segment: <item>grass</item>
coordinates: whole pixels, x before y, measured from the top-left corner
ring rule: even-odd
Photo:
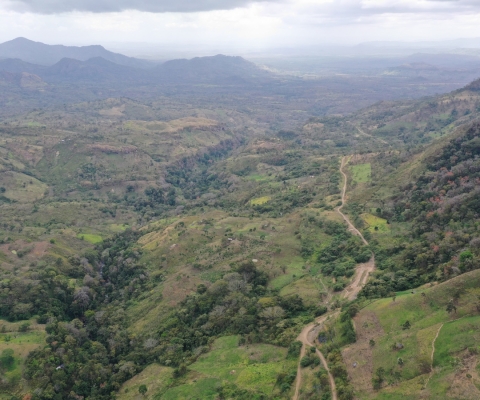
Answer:
[[[206,399],[212,400],[217,398],[218,394],[216,388],[220,384],[220,380],[216,378],[206,378],[195,381],[172,388],[163,393],[153,397],[154,399],[169,400],[201,400]]]
[[[200,276],[202,279],[207,281],[213,283],[218,280],[222,278],[224,274],[222,271],[205,271],[207,272],[203,272]]]
[[[435,342],[434,366],[435,370],[431,381],[428,385],[431,398],[439,399],[456,398],[477,398],[474,386],[469,384],[465,374],[455,375],[455,365],[464,365],[467,370],[470,364],[469,374],[475,375],[474,368],[479,350],[480,317],[475,307],[480,293],[480,269],[459,276],[441,284],[398,293],[395,302],[391,299],[380,299],[362,309],[355,319],[360,321],[369,313],[373,313],[384,333],[375,338],[375,346],[368,351],[372,354],[367,357],[364,349],[356,356],[365,361],[371,356],[369,372],[364,375],[372,377],[372,373],[381,367],[386,371],[385,388],[378,392],[362,392],[360,398],[392,399],[409,398],[417,398],[430,372],[432,344],[439,329],[443,325]],[[366,328],[361,324],[356,324],[357,336],[361,339],[349,347],[349,352],[355,352],[356,347],[362,349],[362,340],[368,343],[369,337],[365,337]],[[454,313],[446,312],[446,305],[456,291],[461,294],[456,306],[458,310]],[[407,320],[411,326],[408,330],[401,327]],[[400,342],[404,348],[398,349],[393,347]],[[402,367],[398,363],[399,357],[404,361]],[[361,362],[357,368],[364,368]]]
[[[19,172],[9,171],[1,174],[0,179],[0,186],[5,187],[6,191],[3,195],[7,198],[16,202],[25,203],[32,202],[42,198],[47,187],[44,183],[35,178]]]
[[[249,180],[261,182],[263,181],[267,181],[271,179],[269,176],[260,174],[251,174],[247,176],[246,175],[246,179]],[[261,202],[260,204],[262,204]]]
[[[271,197],[269,196],[265,196],[261,197],[253,199],[250,201],[251,205],[261,205],[266,203],[271,200]]]
[[[390,233],[390,227],[387,220],[368,213],[366,213],[361,215],[361,216],[364,221],[368,226],[367,228],[369,232],[376,233]]]
[[[451,365],[455,365],[455,358],[458,353],[466,349],[470,348],[478,352],[480,344],[478,336],[480,332],[480,316],[471,316],[469,317],[465,317],[456,321],[449,322],[444,324],[435,343],[436,350],[434,356],[434,366]]]
[[[361,164],[350,166],[350,170],[352,174],[352,179],[354,183],[363,183],[370,182],[371,180],[371,164],[369,163],[364,163],[366,164]]]
[[[77,234],[77,236],[79,239],[84,240],[90,243],[95,244],[102,242],[103,240],[102,236],[95,234],[88,234],[81,233]]]
[[[280,291],[280,295],[284,297],[297,294],[302,298],[305,304],[310,305],[317,304],[320,300],[319,294],[322,290],[321,284],[316,282],[314,278],[310,276],[305,276],[283,287]]]
[[[152,364],[147,367],[143,371],[124,383],[118,392],[117,397],[118,400],[130,400],[153,399],[159,394],[165,392],[172,381],[172,368],[167,367],[156,364]],[[145,397],[140,394],[138,390],[141,385],[147,385],[147,392]]]
[[[190,381],[168,390],[160,396],[164,399],[215,399],[218,394],[215,388],[223,382],[229,382],[243,389],[256,392],[260,392],[269,395],[273,394],[277,375],[282,371],[295,369],[296,360],[285,360],[287,349],[265,344],[258,344],[242,346],[238,346],[239,336],[227,336],[219,338],[215,341],[210,352],[202,356],[188,368],[193,371]]]
[[[129,226],[129,225],[125,223],[121,224],[115,224],[115,223],[109,225],[109,229],[113,232],[118,233],[125,231]]]
[[[293,257],[289,259],[286,257],[282,259],[282,263],[286,265],[285,273],[283,273],[275,278],[269,282],[269,287],[276,289],[281,289],[286,286],[300,278],[305,274],[305,270],[301,268],[305,265],[304,260],[300,257]]]
[[[42,326],[35,326],[36,329],[25,332],[17,332],[19,323],[9,323],[2,321],[2,330],[8,331],[0,334],[0,353],[7,349],[13,350],[14,363],[10,368],[2,373],[2,380],[4,385],[0,389],[0,398],[10,399],[12,396],[10,392],[2,392],[4,388],[8,388],[8,383],[16,384],[19,389],[24,383],[22,380],[22,371],[24,362],[29,353],[45,343],[46,334]],[[33,321],[30,322],[34,325]]]

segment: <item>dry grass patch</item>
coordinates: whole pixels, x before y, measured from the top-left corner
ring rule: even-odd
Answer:
[[[372,388],[373,360],[373,349],[370,344],[370,340],[375,340],[385,334],[374,312],[367,310],[363,310],[354,318],[354,322],[357,335],[357,339],[356,343],[350,345],[342,350],[342,355],[351,381],[356,390],[363,392],[370,392],[374,389]],[[356,362],[356,367],[353,366]]]
[[[42,182],[35,178],[18,172],[11,171],[7,171],[1,173],[0,180],[0,186],[5,187],[6,191],[3,195],[7,198],[14,201],[22,203],[29,203],[42,198],[48,186]]]

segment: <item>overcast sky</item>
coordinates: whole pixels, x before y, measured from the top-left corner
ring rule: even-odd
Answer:
[[[136,42],[153,43],[165,46],[217,48],[229,49],[242,48],[255,50],[268,48],[330,44],[354,44],[365,41],[386,41],[440,40],[480,36],[480,0],[261,0],[257,1],[243,0],[0,0],[0,42],[21,36],[51,44],[106,44],[116,42]]]

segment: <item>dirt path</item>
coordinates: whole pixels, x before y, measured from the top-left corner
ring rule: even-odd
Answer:
[[[429,375],[424,385],[424,388],[426,388],[430,379],[433,375],[434,371],[433,367],[435,348],[435,342],[437,339],[442,328],[444,324],[442,323],[438,330],[432,343],[431,363],[431,370]]]
[[[336,208],[336,212],[340,214],[349,227],[349,231],[356,235],[360,237],[365,245],[368,245],[368,243],[359,230],[354,226],[346,215],[341,211],[343,208],[346,202],[347,177],[343,169],[346,163],[347,156],[344,156],[341,161],[340,171],[344,179],[344,183],[342,191],[341,204],[340,206]]]
[[[319,325],[325,322],[332,315],[331,313],[328,315],[324,315],[318,318],[316,321],[309,324],[304,327],[297,339],[302,342],[302,346],[300,354],[300,360],[305,356],[306,350],[306,345],[311,347],[315,346],[310,342],[309,336],[310,332],[316,328]],[[317,348],[316,350],[317,356],[319,357],[323,367],[325,368],[328,374],[330,384],[332,392],[332,400],[337,400],[336,387],[334,379],[329,370],[326,360],[321,352]],[[295,400],[297,400],[299,397],[302,380],[301,367],[299,362],[297,369],[297,376],[296,381],[295,392],[293,398]]]
[[[356,125],[352,124],[359,132],[360,133],[365,136],[371,138],[375,139],[373,140],[378,140],[384,144],[389,144],[384,140],[382,139],[372,135],[368,134],[361,129],[361,128]]]
[[[343,297],[349,300],[355,299],[360,291],[367,281],[370,273],[375,269],[375,262],[374,253],[367,263],[357,265],[355,276],[351,284],[344,289],[342,293]],[[304,327],[297,339],[302,342],[302,346],[300,354],[300,360],[305,354],[306,350],[306,346],[314,347],[309,336],[313,336],[313,342],[316,335],[319,325],[323,324],[329,317],[335,317],[339,312],[329,312]],[[343,170],[347,158],[346,156],[341,159],[340,171],[344,178],[344,182],[342,192],[341,205],[335,209],[342,217],[349,227],[349,231],[361,238],[366,246],[368,243],[361,233],[351,222],[345,214],[341,211],[346,201],[347,177]],[[317,348],[316,353],[328,374],[332,395],[332,400],[337,400],[337,395],[335,381],[329,369],[325,357]],[[297,375],[294,395],[292,400],[298,400],[302,381],[302,369],[299,362],[297,369]]]
[[[355,275],[354,279],[351,284],[346,287],[342,292],[342,296],[350,301],[355,299],[363,287],[366,283],[370,274],[374,271],[375,267],[375,259],[373,253],[372,256],[367,263],[359,264],[356,267]]]

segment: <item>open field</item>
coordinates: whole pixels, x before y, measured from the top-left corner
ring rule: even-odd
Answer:
[[[367,225],[368,232],[369,231],[373,233],[390,233],[391,230],[387,220],[377,216],[370,214],[366,213],[361,215],[362,218]]]
[[[353,183],[363,183],[370,182],[371,180],[371,175],[372,173],[371,168],[371,164],[369,163],[364,163],[366,164],[362,164],[354,165],[350,166],[350,169],[352,176]]]
[[[210,352],[200,357],[197,362],[189,366],[191,370],[197,372],[190,374],[189,382],[170,388],[161,395],[161,399],[215,399],[217,395],[217,388],[224,382],[231,383],[241,389],[251,391],[254,399],[262,393],[269,396],[274,393],[276,376],[283,371],[290,372],[296,368],[296,360],[285,360],[287,350],[270,345],[260,344],[238,346],[238,336],[228,336],[217,339],[214,343]]]

